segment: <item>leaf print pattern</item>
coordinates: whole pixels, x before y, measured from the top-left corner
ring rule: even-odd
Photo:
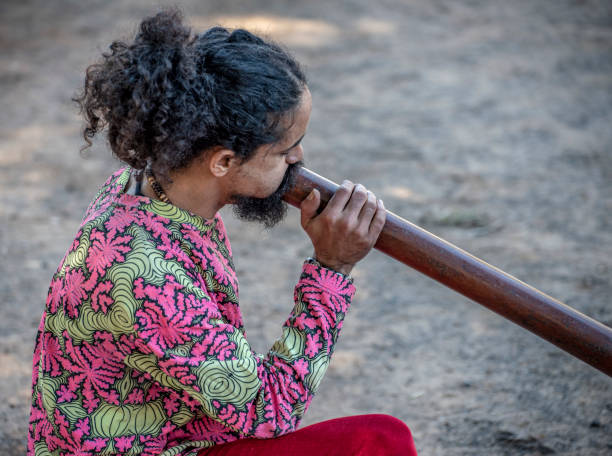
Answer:
[[[93,229],[90,235],[92,242],[88,252],[86,264],[90,272],[97,274],[101,277],[106,269],[114,262],[124,262],[123,254],[127,253],[131,249],[125,244],[132,238],[129,236],[115,236],[113,231],[108,232],[105,236],[103,232]]]
[[[65,291],[63,279],[59,278],[57,279],[53,279],[50,285],[49,292],[47,299],[47,307],[51,313],[55,313],[62,302]]]
[[[59,376],[63,371],[62,364],[64,364],[64,360],[61,349],[56,337],[49,333],[45,333],[43,336],[43,348],[44,358],[42,362],[44,372],[48,372],[51,377]]]
[[[100,311],[106,314],[113,301],[112,297],[109,294],[111,290],[113,285],[110,280],[106,280],[99,283],[97,287],[94,290],[91,297],[91,306],[94,311]]]
[[[197,317],[197,310],[187,308],[182,300],[182,305],[177,305],[180,301],[173,301],[168,294],[169,290],[166,284],[164,292],[158,292],[153,285],[149,287],[148,294],[158,301],[145,300],[141,309],[136,312],[136,317],[139,325],[142,329],[139,334],[145,339],[156,354],[163,356],[166,350],[189,341],[194,337],[203,334],[204,328],[192,324],[194,317]]]
[[[83,397],[83,406],[89,414],[95,409],[101,399],[113,404],[118,404],[119,395],[116,390],[110,387],[122,376],[122,362],[109,340],[103,340],[97,336],[95,345],[84,342],[79,346],[74,346],[69,336],[65,334],[67,351],[72,354],[72,361],[66,369],[71,373],[68,390],[75,394],[78,388],[82,393]]]
[[[66,273],[64,281],[64,291],[63,289],[64,306],[65,310],[69,317],[74,318],[78,317],[79,308],[83,301],[87,296],[87,287],[86,280],[82,271],[80,270],[70,270]]]
[[[306,261],[294,293],[295,306],[282,328],[282,334],[265,357],[254,353],[246,340],[238,299],[238,286],[229,243],[220,215],[209,221],[169,204],[124,193],[131,171],[126,167],[111,176],[90,205],[75,238],[52,279],[41,324],[36,339],[32,376],[32,398],[27,455],[71,455],[122,454],[158,456],[187,455],[196,450],[250,436],[268,438],[296,430],[323,376],[354,292],[354,287],[344,276]]]

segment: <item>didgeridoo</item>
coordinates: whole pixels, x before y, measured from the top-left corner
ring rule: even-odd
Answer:
[[[532,287],[423,229],[388,211],[385,225],[375,245],[376,249],[430,277],[521,326],[612,377],[612,329]],[[305,168],[300,168],[295,185],[282,197],[290,204],[298,208],[303,199],[315,188],[319,190],[324,205],[336,191],[338,185]]]

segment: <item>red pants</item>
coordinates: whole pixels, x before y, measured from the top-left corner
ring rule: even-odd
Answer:
[[[200,451],[197,456],[257,456],[261,455],[284,456],[417,456],[416,451],[409,428],[402,421],[387,415],[374,414],[347,417],[330,420],[311,425],[280,437],[269,439],[261,439],[247,438]]]

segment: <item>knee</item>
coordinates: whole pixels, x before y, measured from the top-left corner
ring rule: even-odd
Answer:
[[[360,454],[367,455],[377,454],[377,455],[400,456],[416,456],[416,452],[411,432],[409,428],[400,420],[390,415],[379,414],[375,415],[367,415],[358,427],[359,440],[363,441]]]

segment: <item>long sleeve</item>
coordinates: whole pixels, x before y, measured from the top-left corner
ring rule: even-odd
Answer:
[[[295,430],[324,374],[355,288],[341,275],[306,261],[294,293],[294,306],[278,340],[264,357],[253,352],[245,337],[238,299],[238,286],[229,242],[220,216],[208,221],[171,205],[125,194],[123,189],[129,178],[129,170],[121,170],[110,178],[91,205],[76,236],[52,279],[34,353],[28,455],[92,454],[124,454],[154,456],[189,456],[199,449],[249,436],[267,438]]]
[[[352,284],[344,276],[306,262],[294,293],[295,304],[290,316],[283,326],[281,335],[266,356],[257,355],[251,349],[242,331],[224,320],[209,296],[202,297],[202,292],[178,285],[169,275],[164,286],[174,292],[171,298],[159,287],[138,283],[134,291],[136,299],[143,299],[142,307],[136,312],[137,326],[134,350],[125,360],[126,365],[139,372],[144,372],[161,385],[173,390],[178,394],[185,392],[200,405],[205,415],[203,426],[212,418],[241,436],[272,437],[294,430],[310,402],[328,366],[335,342],[354,291]],[[177,397],[169,395],[164,406],[169,422],[181,410]],[[192,421],[173,435],[184,438],[193,437],[190,431],[199,429]],[[150,300],[161,296],[165,299]],[[175,399],[178,403],[169,405]]]

